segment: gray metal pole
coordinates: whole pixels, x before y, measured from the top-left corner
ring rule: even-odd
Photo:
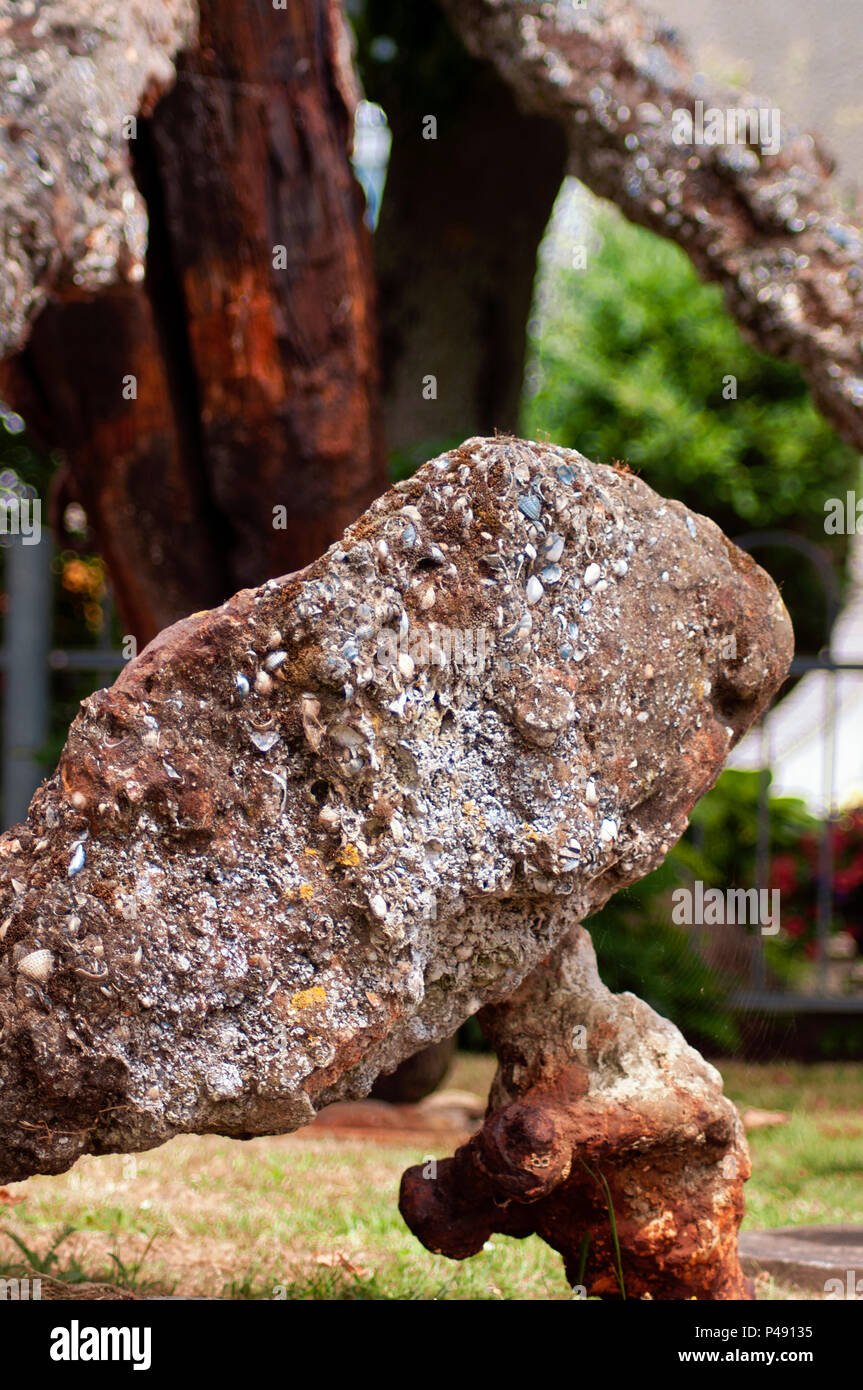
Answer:
[[[18,535],[6,549],[6,579],[7,607],[3,656],[3,770],[2,775],[3,825],[7,827],[25,819],[30,801],[46,771],[36,758],[48,739],[50,724],[50,680],[49,657],[52,621],[51,566],[54,547],[46,527],[38,544],[25,545]]]

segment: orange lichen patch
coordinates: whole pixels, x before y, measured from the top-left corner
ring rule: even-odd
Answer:
[[[294,1009],[301,1010],[318,1007],[326,1003],[326,990],[320,986],[313,986],[307,989],[296,992],[291,999],[291,1004]]]
[[[304,883],[299,888],[300,897],[303,901],[307,901],[314,897],[315,890],[313,885]]]
[[[359,853],[355,845],[349,843],[344,845],[337,856],[337,862],[347,867],[357,867],[361,861]]]

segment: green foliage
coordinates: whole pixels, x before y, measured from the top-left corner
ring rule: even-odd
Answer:
[[[687,930],[671,925],[672,891],[699,879],[708,887],[748,889],[758,884],[758,800],[762,773],[726,770],[715,787],[694,808],[689,829],[658,870],[617,895],[589,921],[602,978],[611,989],[633,991],[678,1025],[690,1041],[712,1050],[733,1051],[741,1045],[740,1029],[726,1002],[728,989],[746,982],[725,977],[702,961]],[[767,883],[781,891],[781,931],[762,940],[769,981],[776,987],[798,987],[812,957],[817,905],[817,842],[821,827],[800,799],[768,796],[768,814],[765,825]],[[832,929],[860,937],[863,920],[863,814],[857,810],[830,828],[836,867]],[[819,1045],[823,1056],[853,1052],[856,1020],[845,1020],[833,1031],[825,1029]]]
[[[696,839],[703,847],[704,868],[712,883],[752,884],[756,871],[758,799],[762,777],[761,773],[727,769],[712,790],[698,802],[692,813],[687,839]],[[791,848],[802,834],[813,829],[818,823],[799,798],[770,796],[769,801],[769,842],[772,855]]]
[[[8,1261],[0,1259],[0,1278],[22,1278],[43,1277],[67,1285],[109,1281],[122,1288],[143,1293],[152,1287],[151,1282],[142,1278],[142,1269],[156,1237],[154,1232],[138,1259],[124,1260],[116,1250],[107,1253],[113,1267],[109,1274],[99,1268],[90,1269],[84,1266],[76,1254],[67,1254],[65,1262],[58,1253],[62,1244],[76,1232],[76,1227],[68,1223],[63,1225],[50,1241],[44,1254],[31,1247],[18,1233],[0,1226],[0,1234],[8,1237],[24,1256],[24,1261]],[[122,1212],[119,1225],[130,1231],[136,1228],[133,1212]]]
[[[777,862],[800,843],[801,838],[813,839],[819,823],[807,810],[803,800],[790,797],[774,797],[769,795],[769,774],[728,769],[724,772],[716,785],[694,808],[684,846],[698,845],[698,875],[705,884],[720,888],[750,888],[759,885],[758,844],[758,796],[766,796],[768,812],[764,829],[766,886],[782,887],[775,881],[772,870]],[[778,936],[765,937],[763,941],[765,963],[774,983],[788,987],[796,987],[809,957],[802,942],[788,935],[784,892],[780,900],[782,928]]]
[[[584,1159],[580,1159],[581,1164],[592,1178],[601,1185],[606,1199],[611,1233],[615,1252],[616,1272],[622,1300],[626,1300],[626,1291],[622,1265],[622,1259],[617,1227],[616,1217],[611,1192],[607,1180],[601,1172],[596,1172],[586,1163]]]
[[[70,1284],[87,1282],[88,1276],[75,1256],[70,1257],[66,1265],[62,1265],[58,1250],[61,1245],[76,1229],[68,1224],[63,1226],[50,1243],[45,1253],[41,1254],[26,1244],[20,1236],[7,1228],[0,1229],[18,1248],[25,1257],[26,1264],[0,1264],[0,1277],[29,1277],[33,1275],[54,1278]]]
[[[600,462],[625,461],[652,487],[711,517],[731,538],[753,530],[786,528],[826,548],[837,565],[844,561],[847,539],[824,536],[825,500],[859,484],[859,460],[817,413],[798,368],[764,356],[747,345],[724,307],[719,287],[701,283],[683,250],[628,222],[605,206],[597,213],[601,248],[588,256],[587,270],[547,269],[532,330],[530,369],[521,430],[532,438],[547,430],[553,440]],[[799,651],[819,649],[826,637],[821,590],[797,555],[759,551],[758,558],[781,583],[797,630]],[[737,399],[723,399],[724,378],[735,376]]]
[[[600,976],[613,992],[631,991],[678,1026],[690,1042],[713,1051],[733,1051],[741,1045],[738,1027],[725,1005],[728,982],[707,966],[697,953],[686,931],[670,924],[671,893],[675,887],[691,882],[691,874],[686,872],[686,848],[673,850],[658,870],[617,895],[587,923],[595,945]]]
[[[137,1259],[124,1260],[116,1251],[109,1252],[109,1257],[114,1267],[114,1282],[127,1289],[137,1289],[142,1287],[141,1278],[142,1269],[156,1238],[155,1231],[150,1237],[143,1251]],[[132,1221],[127,1224],[132,1227]]]

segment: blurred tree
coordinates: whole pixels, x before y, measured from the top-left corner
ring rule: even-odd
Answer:
[[[338,0],[251,0],[239,7],[226,0],[200,0],[197,39],[177,60],[177,82],[157,104],[145,93],[133,137],[124,142],[119,129],[103,131],[121,168],[126,148],[149,221],[145,280],[126,276],[94,299],[63,285],[37,318],[25,350],[2,372],[0,391],[14,401],[38,436],[65,451],[64,500],[76,495],[86,509],[129,632],[145,642],[170,621],[315,558],[386,485],[378,406],[374,287],[364,201],[350,165],[355,84]],[[61,73],[84,39],[101,82],[124,110],[109,34],[84,34],[86,21],[45,26],[41,40],[17,29],[22,45],[40,47]],[[51,205],[59,239],[68,234],[69,213]],[[77,193],[81,166],[73,165],[64,181]],[[74,121],[66,134],[70,150],[81,142]],[[151,42],[151,31],[142,28],[141,49]],[[96,201],[110,192],[87,189]]]
[[[41,0],[39,35],[26,15],[10,30],[22,53],[38,50],[41,89],[16,83],[14,45],[0,57],[6,73],[0,139],[7,171],[0,209],[13,271],[4,294],[11,331],[0,321],[0,352],[30,342],[0,369],[0,388],[40,435],[67,454],[66,496],[77,495],[87,510],[128,628],[141,640],[175,617],[314,558],[384,485],[374,278],[362,197],[349,161],[357,89],[341,0],[253,0],[238,8],[223,0],[139,0],[127,18],[141,42],[119,44],[109,26],[98,29],[84,6]],[[439,0],[451,30],[430,1],[350,0],[368,92],[388,109],[395,136],[378,252],[383,304],[382,354],[392,448],[403,455],[476,432],[515,428],[535,248],[564,162],[636,220],[681,243],[702,273],[723,283],[730,308],[760,347],[801,364],[817,402],[852,444],[863,443],[860,236],[831,196],[828,161],[809,137],[793,135],[768,159],[749,149],[689,149],[673,143],[661,111],[702,93],[673,33],[632,4],[551,7],[534,0]],[[76,111],[70,62],[86,50],[110,122]],[[29,108],[55,89],[64,91],[49,137],[33,141]],[[127,264],[146,218],[149,234],[146,266]],[[783,490],[791,487],[792,444],[786,444]],[[794,394],[798,388],[779,372],[773,384]],[[272,525],[277,506],[285,507],[284,530]],[[758,470],[758,447],[741,462]],[[732,489],[748,506],[739,474]],[[26,207],[32,233],[19,235]]]
[[[402,472],[472,435],[516,430],[524,365],[525,333],[533,289],[537,250],[565,171],[566,141],[557,122],[523,110],[490,62],[469,55],[434,0],[364,0],[351,8],[358,39],[358,64],[366,95],[384,109],[393,136],[386,190],[374,245],[379,288],[383,405],[388,448]],[[436,397],[424,398],[423,379],[436,377]]]
[[[826,548],[841,570],[849,538],[824,536],[824,500],[830,496],[842,496],[859,484],[859,457],[816,411],[800,369],[759,353],[745,342],[725,309],[719,287],[701,284],[683,251],[624,220],[613,208],[597,204],[594,230],[602,241],[583,271],[550,262],[545,269],[531,344],[532,359],[522,427],[531,438],[546,429],[554,440],[601,462],[625,461],[654,488],[711,517],[731,538],[755,530],[786,528]],[[826,640],[824,595],[796,554],[776,549],[756,555],[780,585],[793,618],[799,651],[818,651]]]

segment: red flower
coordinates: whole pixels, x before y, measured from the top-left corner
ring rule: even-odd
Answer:
[[[802,936],[806,930],[806,921],[800,916],[794,916],[783,921],[783,927],[788,936],[795,938]]]
[[[863,859],[858,859],[845,868],[837,869],[834,876],[834,884],[837,892],[841,894],[850,894],[863,883]]]
[[[797,864],[792,854],[787,853],[777,856],[773,861],[771,867],[770,886],[779,890],[782,895],[791,895],[798,885],[798,877]]]
[[[799,838],[799,847],[809,864],[814,867],[817,862],[818,856],[818,842],[815,835],[811,832],[806,832]]]

